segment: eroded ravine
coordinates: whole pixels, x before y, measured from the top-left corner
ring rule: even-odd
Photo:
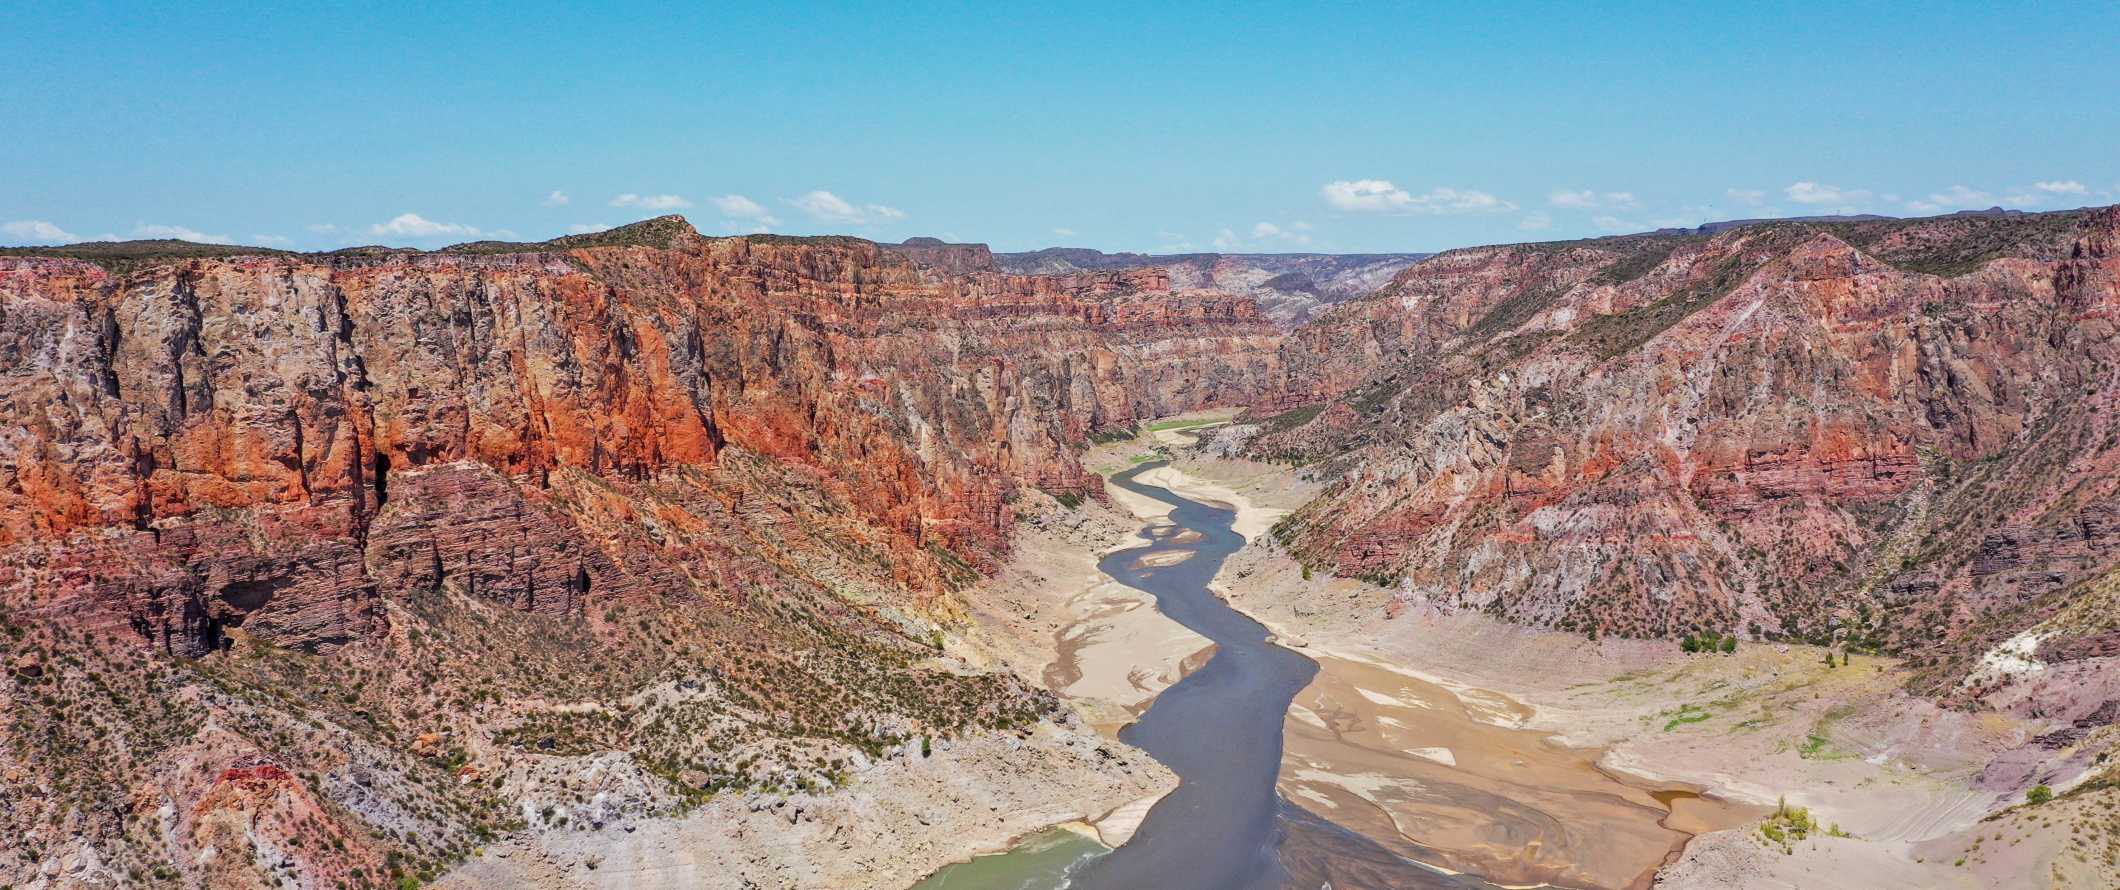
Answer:
[[[1212,658],[1160,693],[1139,719],[1120,731],[1120,738],[1150,754],[1180,777],[1180,786],[1154,805],[1130,840],[1109,854],[1069,842],[1063,829],[1028,839],[1009,853],[946,869],[920,888],[1160,888],[1216,890],[1318,886],[1318,857],[1331,860],[1340,886],[1415,887],[1468,886],[1468,878],[1450,879],[1287,803],[1276,791],[1286,714],[1291,701],[1318,673],[1313,660],[1273,642],[1268,629],[1225,604],[1209,587],[1227,557],[1245,544],[1232,509],[1184,497],[1138,477],[1165,464],[1151,461],[1110,477],[1112,485],[1171,507],[1167,522],[1153,523],[1138,533],[1147,543],[1109,553],[1098,564],[1104,575],[1153,597],[1159,613],[1212,642]],[[1049,857],[1055,848],[1073,848],[1079,858],[1056,882]],[[1292,870],[1282,864],[1283,845],[1294,837],[1305,860]],[[1351,867],[1366,880],[1345,881]]]
[[[1376,665],[1320,653],[1321,661],[1278,644],[1268,628],[1228,605],[1210,587],[1227,558],[1245,544],[1232,509],[1144,481],[1142,475],[1192,491],[1153,472],[1166,464],[1152,461],[1111,476],[1112,485],[1171,510],[1138,533],[1146,543],[1106,554],[1098,567],[1107,577],[1151,596],[1159,613],[1213,643],[1211,658],[1162,692],[1119,737],[1154,757],[1180,778],[1180,786],[1155,804],[1128,841],[1112,852],[1063,829],[1029,838],[1005,854],[946,869],[916,890],[1079,888],[1486,888],[1494,886],[1468,872],[1503,877],[1510,885],[1621,886],[1636,882],[1694,832],[1674,823],[1666,786],[1609,774],[1595,766],[1603,751],[1552,746],[1545,733],[1517,728],[1530,710],[1503,696],[1467,690],[1466,697]],[[1423,825],[1420,843],[1402,833],[1402,822]]]

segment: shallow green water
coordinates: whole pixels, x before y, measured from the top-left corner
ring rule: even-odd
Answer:
[[[1080,833],[1064,829],[1051,829],[1028,837],[1005,853],[978,857],[970,861],[949,866],[914,886],[911,890],[1054,890],[1065,886],[1071,870],[1080,864],[1108,853],[1110,849]]]

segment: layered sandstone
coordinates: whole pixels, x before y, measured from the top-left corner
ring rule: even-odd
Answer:
[[[1379,294],[1339,306],[1288,338],[1281,355],[1287,377],[1250,448],[1255,454],[1312,462],[1345,475],[1278,532],[1308,563],[1397,586],[1402,597],[1596,634],[1675,635],[1702,630],[1940,653],[1935,642],[1977,647],[2029,603],[2111,567],[2120,556],[2111,514],[2120,485],[2120,344],[2113,322],[2120,303],[2120,209],[2039,215],[1745,226],[1706,236],[1648,236],[1450,251],[1411,267]]]
[[[952,592],[1004,558],[1019,498],[1102,493],[1074,456],[1089,434],[1176,412],[1255,401],[1275,377],[1277,333],[1248,299],[1176,289],[1155,269],[1039,277],[925,268],[860,239],[707,238],[671,218],[540,245],[475,244],[433,253],[365,249],[318,256],[151,244],[0,255],[0,590],[10,626],[5,798],[0,832],[41,838],[0,868],[14,883],[63,861],[227,884],[428,873],[491,833],[660,812],[719,789],[824,785],[913,738],[1019,727],[1057,714],[1050,699],[1011,679],[924,664],[963,608]]]
[[[983,245],[946,245],[952,248],[976,248],[990,266],[1014,273],[1050,275],[1132,268],[1163,268],[1181,287],[1218,289],[1253,299],[1266,315],[1285,328],[1296,328],[1329,306],[1371,294],[1391,282],[1397,273],[1427,254],[1199,253],[1161,255],[1130,253],[1109,253],[1083,248],[1051,248],[1021,253],[989,254]],[[960,250],[958,256],[973,256]]]

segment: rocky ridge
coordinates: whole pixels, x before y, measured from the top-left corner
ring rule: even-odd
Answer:
[[[1213,289],[1252,298],[1265,315],[1284,328],[1296,328],[1327,306],[1373,293],[1390,282],[1395,274],[1428,254],[1200,253],[1161,255],[1104,252],[1086,248],[1049,248],[1026,252],[994,254],[986,245],[973,243],[952,244],[933,238],[915,238],[886,248],[904,255],[919,264],[955,272],[994,270],[1027,275],[1068,275],[1087,272],[1151,268],[1166,269],[1177,287]]]
[[[1378,294],[1333,308],[1283,343],[1284,382],[1245,446],[1251,454],[1309,463],[1334,484],[1276,532],[1308,564],[1397,587],[1403,600],[1599,635],[1666,636],[1711,632],[1909,653],[1932,668],[1928,689],[1949,694],[1968,674],[1963,662],[2032,622],[2115,565],[2113,502],[2120,485],[2120,357],[2113,316],[2120,303],[2120,208],[2047,214],[1753,225],[1705,236],[1659,235],[1452,250],[1409,268]],[[2096,709],[2097,696],[2068,707]]]
[[[0,832],[26,839],[0,867],[13,885],[374,885],[432,875],[488,838],[681,811],[722,790],[820,790],[915,741],[1072,720],[1046,695],[1008,676],[967,670],[937,652],[965,611],[957,591],[1005,558],[1018,503],[1102,495],[1074,455],[1091,434],[1175,412],[1255,401],[1274,379],[1278,333],[1247,298],[1178,288],[1152,268],[1045,277],[925,269],[857,238],[703,238],[675,217],[534,245],[473,243],[430,253],[372,248],[306,255],[167,243],[5,251],[0,267],[0,575],[9,719],[0,731]]]

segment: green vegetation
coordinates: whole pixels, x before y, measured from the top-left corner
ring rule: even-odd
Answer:
[[[1664,732],[1671,732],[1683,725],[1704,722],[1712,716],[1710,712],[1692,704],[1682,705],[1675,713],[1675,716],[1664,725]]]
[[[2048,784],[2039,784],[2028,790],[2026,794],[2026,799],[2029,804],[2036,805],[2047,803],[2053,799],[2054,793]]]
[[[292,252],[267,248],[206,244],[170,239],[156,239],[118,242],[94,242],[52,247],[0,247],[0,256],[43,256],[75,259],[93,263],[116,275],[124,275],[143,267],[189,260],[247,256],[296,256]]]
[[[1696,654],[1720,652],[1727,654],[1734,653],[1737,646],[1737,640],[1734,635],[1726,636],[1711,632],[1704,632],[1697,635],[1689,634],[1681,639],[1680,646],[1683,651],[1689,654]]]
[[[1191,429],[1218,425],[1228,422],[1223,418],[1195,418],[1189,419],[1176,418],[1155,422],[1148,425],[1147,431],[1158,431]]]
[[[1591,278],[1592,283],[1603,285],[1619,285],[1638,280],[1666,261],[1674,250],[1687,239],[1678,237],[1644,239],[1632,250],[1616,262],[1604,268]]]
[[[1262,423],[1262,434],[1272,434],[1294,429],[1312,421],[1325,409],[1326,405],[1318,404],[1289,410],[1265,419]]]
[[[1724,260],[1707,283],[1682,290],[1654,303],[1625,312],[1588,318],[1567,336],[1567,341],[1602,359],[1608,360],[1630,352],[1704,308],[1716,302],[1744,281],[1754,267],[1746,262],[1743,255]]]
[[[1827,224],[1819,227],[1905,271],[1950,277],[1974,271],[1993,259],[2010,256],[2052,260],[2067,256],[2085,212],[2067,211],[1999,216],[1969,216],[1943,220],[1899,220]],[[1944,230],[1947,236],[1894,239],[1890,237],[1915,225]]]
[[[1829,741],[1827,737],[1814,732],[1808,735],[1805,742],[1797,748],[1799,756],[1805,759],[1820,759],[1826,751]]]
[[[1760,834],[1770,846],[1778,848],[1786,854],[1793,852],[1794,843],[1807,839],[1814,834],[1845,838],[1850,836],[1836,824],[1823,829],[1805,807],[1791,807],[1784,799],[1778,803],[1777,809],[1760,825]]]
[[[1055,500],[1064,508],[1072,511],[1078,509],[1084,501],[1084,495],[1074,492],[1061,492],[1059,493],[1051,493]]]

